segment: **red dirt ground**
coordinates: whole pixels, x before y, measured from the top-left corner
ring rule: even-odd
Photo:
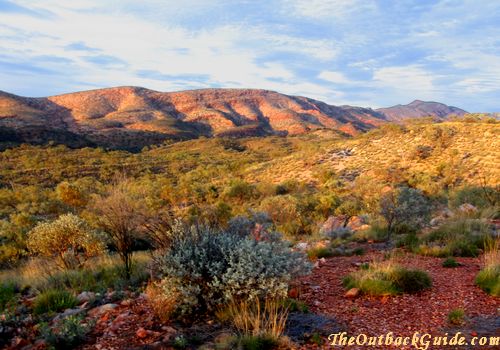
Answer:
[[[345,290],[342,285],[342,278],[356,269],[355,263],[368,262],[374,258],[381,258],[382,253],[372,253],[365,256],[337,257],[328,259],[309,276],[303,280],[303,289],[301,297],[310,305],[312,311],[330,316],[347,325],[349,334],[356,335],[362,333],[376,336],[392,332],[397,336],[410,336],[415,332],[443,335],[450,328],[447,322],[448,313],[455,308],[463,308],[467,317],[484,316],[500,317],[500,299],[488,295],[474,284],[474,279],[480,269],[480,260],[476,258],[456,258],[463,266],[456,268],[445,268],[440,265],[444,259],[407,254],[401,260],[402,265],[427,271],[433,280],[432,288],[418,294],[379,298],[361,297],[354,299],[349,299],[344,296]],[[496,329],[496,336],[500,335],[500,330]],[[474,329],[468,333],[475,333]],[[467,334],[469,337],[476,334]]]
[[[345,290],[340,282],[344,276],[357,269],[355,263],[368,262],[375,258],[381,258],[383,253],[373,252],[364,256],[336,257],[328,259],[310,275],[300,281],[302,287],[300,299],[306,301],[312,311],[332,317],[345,326],[349,335],[363,334],[377,336],[391,332],[396,336],[411,336],[414,332],[429,333],[443,336],[447,332],[453,335],[458,329],[469,338],[477,333],[481,334],[481,329],[475,329],[473,325],[451,330],[447,322],[448,313],[455,308],[463,308],[469,319],[479,316],[486,316],[498,320],[500,309],[500,299],[488,295],[473,284],[480,267],[480,258],[456,258],[463,266],[456,268],[443,268],[441,264],[443,259],[413,255],[406,255],[401,258],[401,264],[413,268],[425,270],[431,275],[433,282],[432,288],[419,294],[379,298],[373,298],[362,296],[355,299],[349,299],[344,296]],[[102,316],[93,332],[94,340],[82,349],[129,349],[133,348],[154,349],[166,349],[165,342],[167,334],[172,334],[172,329],[163,328],[153,317],[153,313],[146,300],[139,298],[134,301],[132,305],[122,305]],[[365,347],[349,346],[345,349],[416,349],[413,347]],[[492,335],[500,336],[500,330],[494,328],[491,334],[491,324],[487,331]],[[146,331],[141,339],[137,332],[142,326]],[[316,349],[317,345],[306,345],[300,349]],[[455,347],[432,347],[428,349],[454,349]],[[324,343],[323,348],[332,349],[330,345]],[[489,349],[478,346],[474,349]]]

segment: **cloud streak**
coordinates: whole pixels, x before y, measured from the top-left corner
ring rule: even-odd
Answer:
[[[0,89],[24,95],[46,95],[96,87],[123,85],[138,85],[164,91],[211,87],[263,88],[320,99],[333,104],[353,104],[376,107],[409,102],[414,99],[433,99],[478,112],[500,110],[497,97],[500,92],[500,43],[496,38],[500,37],[500,5],[486,1],[425,1],[409,0],[398,2],[342,0],[288,0],[267,2],[188,0],[188,5],[172,1],[149,0],[140,3],[128,0],[118,2],[91,0],[56,1],[0,0]]]

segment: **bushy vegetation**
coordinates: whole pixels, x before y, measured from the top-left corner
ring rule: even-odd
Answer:
[[[91,324],[85,324],[82,316],[69,316],[57,322],[53,326],[45,322],[39,325],[39,330],[42,337],[47,343],[55,349],[65,349],[74,348],[85,340],[87,334],[91,328]]]
[[[1,282],[0,285],[0,311],[3,311],[15,298],[17,292],[17,288],[15,284],[11,282]]]
[[[451,323],[449,324],[459,326],[462,325],[465,321],[465,312],[463,309],[459,308],[457,309],[451,310],[448,315],[448,323]]]
[[[156,264],[163,280],[162,286],[165,296],[175,296],[177,301],[176,308],[177,313],[188,316],[196,312],[200,314],[213,311],[230,300],[256,300],[263,298],[284,297],[287,293],[289,284],[292,279],[310,271],[310,265],[301,253],[291,251],[288,245],[273,233],[267,233],[258,240],[248,234],[243,236],[228,232],[219,232],[203,227],[199,228],[189,227],[180,232],[169,249],[156,257]]]
[[[430,276],[425,271],[407,269],[400,266],[391,259],[386,261],[371,263],[367,268],[363,268],[347,276],[343,280],[344,286],[348,289],[357,288],[364,294],[377,296],[384,295],[393,295],[403,293],[416,293],[431,287],[432,283]]]
[[[225,318],[238,335],[228,343],[227,348],[259,349],[275,346],[288,312],[308,310],[301,301],[277,301],[286,297],[291,280],[310,271],[311,260],[344,255],[362,254],[373,247],[391,248],[395,245],[415,253],[446,258],[442,266],[455,266],[452,256],[479,256],[485,250],[484,265],[476,280],[477,285],[490,294],[499,296],[499,262],[488,246],[498,214],[498,175],[491,161],[490,142],[479,142],[483,134],[498,132],[498,125],[478,122],[473,130],[461,121],[450,123],[418,122],[406,125],[388,125],[357,137],[345,138],[338,135],[315,133],[294,137],[223,139],[202,139],[149,147],[137,153],[88,148],[70,149],[63,146],[22,146],[0,152],[0,265],[0,307],[8,309],[13,305],[20,308],[29,296],[38,295],[33,305],[35,319],[47,319],[75,304],[74,296],[85,290],[105,294],[110,291],[145,292],[158,318],[165,322],[177,318],[184,321],[196,320],[224,310],[232,316]],[[391,260],[364,265],[344,280],[346,287],[356,287],[368,295],[414,293],[432,286],[429,276],[423,271],[407,269]],[[60,322],[41,325],[41,333],[50,346],[63,348],[73,347],[84,338],[87,326],[77,318],[68,318]],[[180,336],[171,344],[179,349],[190,345],[188,338]],[[298,252],[298,242],[306,243],[306,254]],[[271,313],[268,308],[271,301],[277,304]],[[475,139],[474,147],[470,147],[469,139]]]
[[[500,296],[500,245],[498,239],[495,243],[491,243],[487,246],[487,250],[483,257],[483,269],[479,273],[476,278],[476,284],[482,289],[486,292],[494,296]]]
[[[76,306],[78,302],[74,295],[69,292],[65,290],[52,289],[43,292],[38,295],[35,300],[33,306],[33,310],[35,314],[40,314],[58,312]]]
[[[466,217],[464,218],[456,218],[445,223],[422,238],[420,245],[414,251],[424,255],[444,257],[450,256],[477,257],[481,250],[485,249],[485,243],[491,239],[491,228],[487,221],[480,219],[474,219]]]
[[[81,268],[85,263],[89,259],[104,253],[105,247],[102,237],[93,232],[83,220],[72,214],[66,214],[60,216],[56,221],[45,223],[40,223],[32,230],[28,234],[27,244],[29,249],[33,252],[42,256],[55,259],[61,268],[69,269],[74,268]]]
[[[459,264],[454,258],[450,257],[448,257],[442,262],[442,266],[446,268],[452,268],[460,266],[460,262]]]

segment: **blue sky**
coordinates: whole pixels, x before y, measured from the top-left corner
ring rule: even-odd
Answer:
[[[439,101],[471,111],[500,111],[500,1],[492,0],[455,1],[393,0],[284,0],[280,1],[178,0],[125,0],[117,1],[95,0],[0,0],[0,89],[25,96],[44,96],[80,90],[123,85],[136,85],[162,91],[170,91],[211,87],[260,88],[315,98],[336,105],[346,104],[379,107],[408,103],[415,99]]]

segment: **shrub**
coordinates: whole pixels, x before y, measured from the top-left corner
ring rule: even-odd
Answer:
[[[468,203],[473,205],[479,208],[485,208],[489,206],[494,206],[494,204],[500,202],[500,191],[496,188],[485,186],[480,187],[478,186],[467,186],[462,188],[451,194],[450,203],[452,207],[456,208],[463,204]]]
[[[495,296],[500,296],[500,266],[495,268],[486,268],[480,271],[477,276],[475,282],[479,287],[489,294]]]
[[[331,249],[330,249],[326,247],[314,247],[316,248],[312,248],[307,251],[307,256],[312,260],[324,258],[331,257],[334,255]]]
[[[401,268],[397,270],[394,277],[394,284],[397,290],[406,293],[416,293],[432,286],[432,281],[430,277],[427,272],[419,270],[410,270]]]
[[[460,218],[445,223],[427,235],[422,240],[422,244],[416,251],[421,254],[444,257],[450,255],[454,256],[475,257],[479,255],[480,251],[485,248],[485,242],[491,239],[491,232],[489,224],[479,219]]]
[[[58,312],[64,310],[68,308],[72,308],[78,304],[78,300],[70,293],[64,290],[57,290],[48,290],[38,295],[35,300],[33,306],[33,310],[35,314],[42,314],[47,313]]]
[[[230,301],[218,314],[222,321],[229,321],[241,336],[248,336],[269,338],[277,341],[284,332],[288,315],[288,309],[285,309],[283,301],[276,299],[266,299],[263,301],[259,300],[253,301]]]
[[[235,180],[227,190],[226,195],[228,198],[235,199],[241,201],[251,200],[257,197],[258,195],[257,191],[255,186],[244,181],[240,180]]]
[[[91,230],[83,220],[72,214],[66,214],[60,216],[57,220],[38,224],[28,235],[28,247],[32,251],[46,257],[55,257],[59,263],[59,266],[66,269],[82,267],[89,258],[101,254],[106,250],[101,237]]]
[[[405,247],[409,249],[411,251],[415,250],[418,246],[420,241],[416,234],[414,233],[410,233],[405,235],[396,242],[396,246],[399,247]]]
[[[276,348],[279,344],[277,340],[271,337],[265,336],[243,336],[238,339],[238,343],[242,350],[268,350]]]
[[[442,266],[446,268],[454,268],[460,266],[460,262],[459,264],[454,258],[450,257],[448,257],[442,262]]]
[[[486,247],[487,249],[483,257],[483,269],[479,273],[476,278],[476,284],[482,289],[488,293],[494,296],[500,296],[500,251],[499,240],[491,243]]]
[[[178,295],[174,293],[164,293],[165,286],[163,284],[165,280],[154,283],[150,283],[147,287],[145,292],[148,297],[148,301],[157,317],[163,322],[170,320],[175,313]]]
[[[449,312],[448,317],[448,322],[453,325],[462,325],[464,322],[465,316],[465,312],[463,309],[459,308],[460,309],[455,309]]]
[[[67,349],[74,348],[85,340],[87,334],[91,328],[91,324],[83,324],[83,316],[76,315],[78,316],[69,316],[61,320],[51,327],[46,323],[42,323],[40,326],[40,333],[47,343],[56,349]]]
[[[366,268],[363,268],[347,276],[343,280],[343,284],[346,289],[355,288],[359,288],[362,293],[370,295],[393,295],[401,293],[415,293],[431,287],[432,282],[430,277],[426,272],[418,270],[410,270],[399,266],[392,260],[381,262],[374,262]]]
[[[164,279],[163,292],[167,295],[178,295],[178,301],[176,313],[187,316],[196,311],[200,312],[213,311],[219,306],[234,298],[241,300],[253,300],[264,297],[286,297],[289,283],[294,278],[309,272],[311,265],[302,253],[291,251],[287,244],[273,236],[272,240],[260,241],[250,237],[244,237],[226,232],[218,232],[205,228],[198,229],[192,228],[173,242],[169,250],[155,258],[157,267]]]
[[[110,288],[114,290],[120,290],[126,288],[135,288],[139,287],[150,278],[150,272],[147,265],[151,262],[149,253],[138,253],[134,255],[135,263],[131,271],[130,279],[124,278],[123,267],[117,255],[104,256],[93,261],[82,269],[76,270],[65,270],[50,274],[48,277],[44,277],[40,283],[31,282],[33,286],[40,290],[55,289],[67,289],[77,293],[84,291],[103,292]]]
[[[9,282],[1,282],[0,285],[0,311],[4,310],[15,298],[17,290],[17,285],[16,287],[15,283]]]
[[[380,200],[380,213],[386,221],[389,235],[394,232],[395,227],[402,224],[410,225],[415,227],[419,227],[429,218],[431,207],[429,200],[424,196],[420,190],[406,187],[401,187],[396,190],[385,193]]]

